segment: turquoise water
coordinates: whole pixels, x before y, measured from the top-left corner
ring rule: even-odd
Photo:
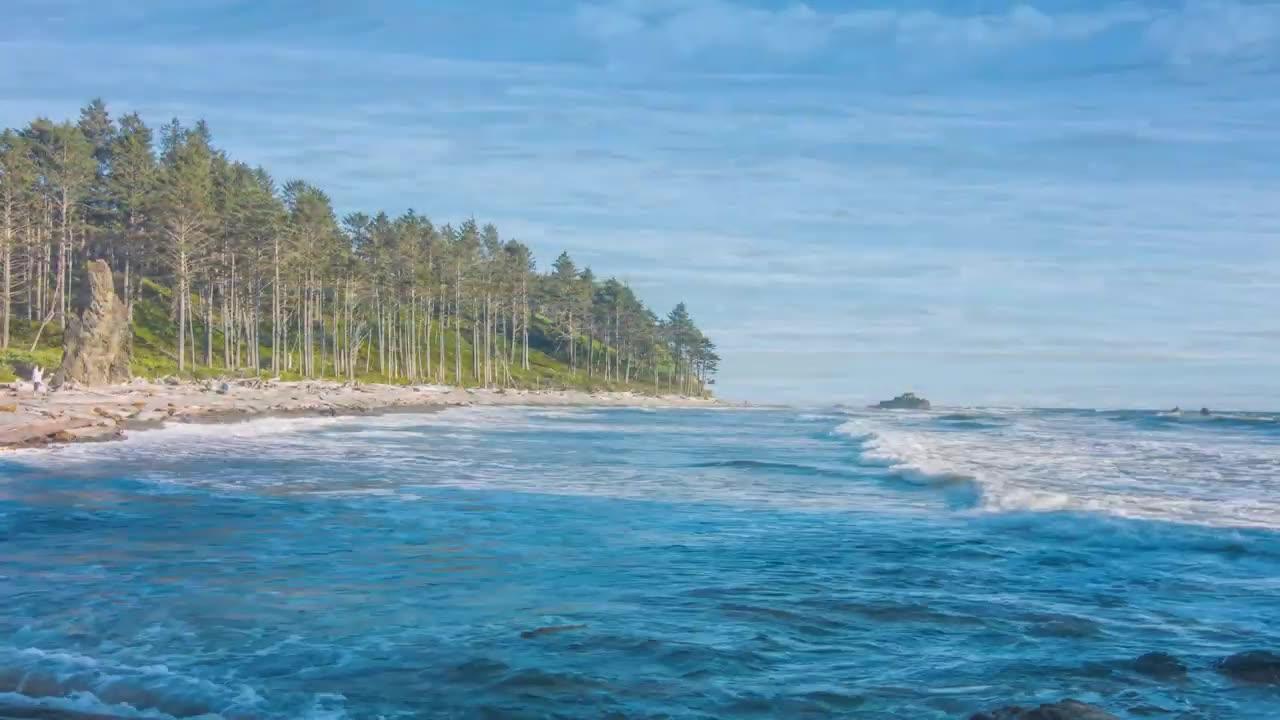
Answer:
[[[137,434],[124,442],[9,455],[0,469],[0,716],[55,717],[71,712],[113,717],[334,718],[686,718],[955,718],[995,706],[1078,697],[1128,718],[1264,718],[1278,715],[1280,689],[1235,684],[1212,669],[1217,658],[1247,649],[1280,649],[1280,427],[1271,416],[1179,417],[1148,413],[970,410],[934,413],[468,409],[433,414],[181,427]],[[1152,679],[1135,671],[1133,659],[1151,650],[1174,654],[1189,667],[1185,678]]]

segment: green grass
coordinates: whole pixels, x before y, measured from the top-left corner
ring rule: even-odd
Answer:
[[[29,351],[29,345],[22,347],[14,347],[11,343],[11,347],[0,351],[0,382],[12,382],[20,376],[25,377],[29,376],[30,368],[37,365],[47,370],[58,367],[61,359],[61,348],[52,348],[43,346],[34,351]]]
[[[228,369],[222,365],[222,335],[216,328],[213,337],[213,367],[189,362],[185,372],[178,373],[175,351],[176,326],[171,317],[171,288],[143,279],[140,300],[134,305],[132,370],[135,376],[154,379],[169,376],[199,379],[232,376],[270,376],[271,348],[265,344],[259,351],[265,368],[256,373],[251,369]],[[573,373],[567,363],[549,354],[554,348],[548,323],[544,318],[535,318],[531,334],[530,367],[527,371],[514,364],[510,370],[515,387],[534,389],[575,389],[591,391],[633,391],[639,393],[653,393],[652,383],[639,376],[630,384],[614,381],[606,383],[600,374],[589,377],[584,368]],[[26,376],[31,365],[38,364],[52,371],[61,361],[62,334],[55,321],[47,325],[36,350],[30,351],[37,323],[15,319],[11,328],[11,341],[8,349],[0,350],[0,382],[12,382],[17,375]],[[366,342],[355,378],[362,382],[398,384],[406,381],[402,378],[386,377],[378,372],[377,348]],[[472,353],[468,330],[464,329],[462,343],[463,386],[473,387],[483,384],[471,373]],[[445,337],[446,342],[444,382],[454,384],[455,336],[451,330]],[[205,334],[202,318],[196,317],[196,357],[203,361]],[[424,381],[435,380],[438,367],[438,337],[433,334],[431,345],[432,373]],[[299,380],[303,377],[296,371],[279,373],[284,380]],[[363,371],[367,352],[373,353],[368,374]],[[322,375],[334,377],[333,368],[329,365],[323,369]],[[600,353],[604,346],[597,342],[595,352]]]

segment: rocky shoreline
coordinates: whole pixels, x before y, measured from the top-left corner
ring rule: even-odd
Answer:
[[[161,427],[168,423],[223,423],[275,417],[354,416],[399,412],[428,412],[469,405],[512,406],[720,407],[724,405],[716,400],[678,396],[649,396],[632,393],[592,393],[576,391],[486,390],[432,385],[404,386],[308,381],[291,382],[254,380],[178,383],[135,380],[128,383],[103,387],[63,389],[49,393],[34,393],[29,384],[0,391],[0,449],[27,448],[77,442],[98,442],[122,439],[130,431]]]

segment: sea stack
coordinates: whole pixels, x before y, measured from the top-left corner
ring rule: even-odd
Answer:
[[[907,392],[896,397],[891,400],[883,401],[874,407],[880,409],[910,409],[927,410],[931,408],[930,402],[926,399],[918,396],[911,392]]]
[[[130,379],[132,340],[127,308],[115,293],[111,270],[104,260],[93,260],[88,265],[87,293],[81,299],[79,311],[71,316],[64,334],[62,363],[52,380],[52,387],[59,387],[68,382],[90,385],[105,385],[126,382]]]

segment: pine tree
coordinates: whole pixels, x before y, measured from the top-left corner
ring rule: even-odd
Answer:
[[[9,347],[14,296],[17,290],[14,264],[20,237],[27,233],[33,221],[32,205],[36,173],[27,140],[10,129],[0,133],[0,349]]]
[[[209,238],[212,221],[212,158],[209,148],[196,136],[189,135],[169,147],[161,178],[157,213],[165,239],[162,252],[173,280],[173,294],[178,332],[176,354],[179,372],[186,368],[186,343],[191,324],[191,296],[193,279],[199,264],[203,261]],[[192,337],[192,358],[194,362],[194,337]]]
[[[156,208],[156,185],[157,167],[152,146],[152,132],[136,113],[121,117],[118,131],[112,139],[110,147],[110,164],[106,179],[106,193],[109,199],[112,215],[112,227],[116,240],[111,249],[112,266],[123,273],[124,298],[130,309],[131,316],[137,290],[134,273],[144,273],[154,270],[144,262],[152,254],[147,229]]]
[[[41,313],[44,318],[36,334],[35,347],[46,324],[56,316],[61,327],[65,327],[69,296],[67,290],[71,281],[72,255],[78,241],[83,242],[81,207],[96,174],[96,164],[92,156],[92,147],[78,127],[69,123],[55,124],[45,118],[32,123],[27,132],[36,162],[39,188],[47,203],[45,239],[47,244],[42,264],[45,268],[56,268],[52,293],[42,293],[47,302]]]
[[[697,328],[683,303],[662,322],[624,283],[612,278],[602,281],[563,252],[544,276],[527,246],[474,219],[440,227],[413,210],[393,219],[384,213],[348,215],[339,227],[327,194],[301,179],[278,189],[266,170],[241,164],[213,146],[212,130],[201,120],[189,126],[174,118],[154,134],[137,114],[126,114],[115,123],[102,100],[88,102],[76,124],[38,119],[22,132],[0,132],[0,346],[6,346],[19,313],[35,328],[33,349],[54,317],[65,323],[70,288],[87,257],[105,257],[119,275],[130,311],[144,298],[143,284],[170,293],[175,362],[181,372],[200,361],[211,367],[354,378],[373,370],[390,379],[508,387],[520,381],[541,383],[534,354],[540,349],[567,364],[559,379],[577,383],[629,383],[640,376],[681,392],[703,392],[719,366],[714,344]]]

